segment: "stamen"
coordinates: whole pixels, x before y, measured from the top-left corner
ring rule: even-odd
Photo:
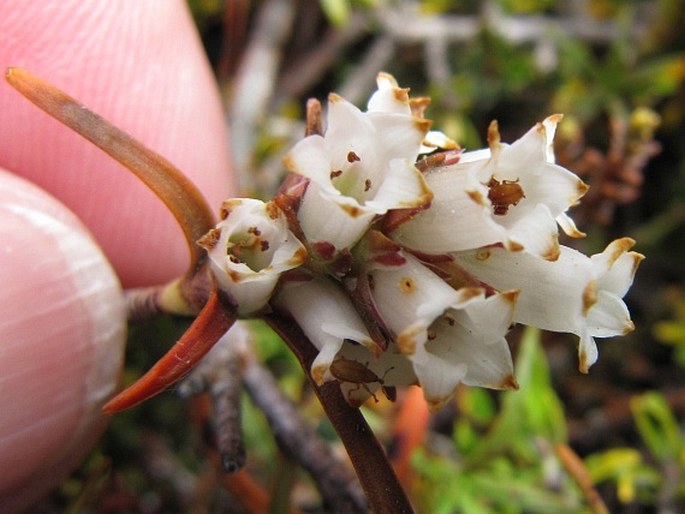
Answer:
[[[357,162],[361,160],[361,159],[355,152],[351,151],[347,153],[347,161],[350,163]]]

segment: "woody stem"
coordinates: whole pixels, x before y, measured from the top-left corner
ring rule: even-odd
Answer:
[[[371,510],[376,514],[389,514],[412,513],[413,509],[387,458],[384,450],[370,428],[359,409],[350,407],[345,400],[338,384],[331,382],[318,386],[313,380],[309,371],[317,351],[298,326],[292,321],[277,314],[265,315],[265,320],[283,339],[297,357],[325,411],[346,449],[367,497]]]

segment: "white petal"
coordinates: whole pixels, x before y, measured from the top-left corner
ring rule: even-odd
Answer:
[[[586,236],[586,234],[579,230],[576,225],[574,221],[564,212],[555,217],[557,222],[564,232],[568,236],[576,238],[582,238]]]
[[[522,252],[512,253],[500,248],[490,248],[469,252],[463,252],[455,255],[456,261],[481,280],[500,290],[520,290],[514,317],[514,321],[553,331],[578,333],[583,327],[583,292],[594,278],[589,258],[574,250],[566,247],[561,247],[561,254],[557,261],[547,261]]]
[[[322,186],[330,182],[331,165],[325,142],[322,136],[318,135],[312,135],[301,140],[291,149],[284,159],[284,166],[289,171],[310,179]]]
[[[330,364],[340,349],[345,339],[350,339],[370,348],[376,347],[364,324],[345,293],[332,281],[322,278],[316,278],[309,281],[293,282],[285,283],[274,300],[274,306],[291,314],[305,334],[320,351],[312,366],[311,373],[317,383],[322,383],[326,378]]]
[[[639,263],[643,260],[644,256],[635,252],[627,251],[632,248],[635,242],[629,238],[623,238],[614,241],[608,245],[606,249],[600,254],[593,255],[591,258],[595,272],[599,277],[598,285],[603,289],[610,291],[622,298],[626,293],[632,284]]]
[[[555,158],[553,145],[553,141],[557,126],[564,116],[560,114],[555,114],[546,118],[542,123],[545,130],[546,150],[546,158],[548,162],[553,163],[555,162]]]
[[[589,312],[587,318],[587,325],[591,334],[596,337],[611,337],[620,335],[624,335],[634,329],[627,307],[620,297],[606,291],[599,291],[596,305]]]
[[[336,95],[329,95],[327,120],[328,124],[325,130],[325,139],[333,144],[343,144],[351,139],[356,138],[366,139],[373,134],[375,130],[368,116],[363,113],[356,106]]]
[[[460,147],[456,142],[440,131],[429,131],[424,138],[422,145],[421,152],[419,153],[428,153],[437,149],[448,150],[454,150]]]
[[[556,224],[546,205],[538,204],[533,211],[510,226],[507,239],[504,243],[507,248],[514,251],[524,251],[551,261],[556,260],[560,253]]]
[[[385,214],[389,209],[412,208],[423,205],[430,201],[431,195],[421,174],[413,165],[430,122],[411,115],[406,91],[395,88],[392,77],[381,75],[379,79],[379,93],[371,103],[379,110],[364,113],[337,95],[329,95],[328,125],[323,136],[311,136],[298,143],[284,159],[285,168],[308,178],[311,182],[301,202],[298,215],[304,234],[311,243],[324,242],[332,244],[339,251],[353,246],[368,228],[376,215]]]
[[[353,198],[340,195],[337,191],[333,194],[314,183],[310,183],[301,202],[298,214],[298,219],[305,235],[310,243],[323,242],[328,242],[340,250],[350,247],[360,239],[370,226],[375,216],[384,211],[383,205],[374,204],[367,206],[359,205]]]
[[[597,356],[593,337],[607,337],[624,334],[634,329],[628,310],[617,291],[624,293],[642,256],[633,252],[626,253],[627,243],[619,241],[609,245],[603,253],[590,258],[572,249],[562,246],[559,259],[554,262],[546,261],[524,253],[512,253],[500,248],[490,248],[456,254],[456,261],[479,279],[499,289],[521,289],[514,317],[514,321],[553,331],[574,333],[580,337],[581,370],[587,371]],[[616,276],[610,276],[616,265]]]
[[[409,115],[411,112],[408,100],[407,90],[399,88],[397,81],[390,74],[380,72],[377,77],[378,90],[371,96],[368,102],[367,108],[369,112],[391,112]]]
[[[492,220],[490,203],[487,197],[487,188],[479,183],[474,184],[468,172],[468,167],[458,165],[442,168],[425,175],[426,182],[433,193],[433,198],[430,208],[422,211],[406,222],[400,225],[391,234],[392,239],[403,245],[429,253],[439,253],[471,249],[501,241],[506,235],[506,230]]]
[[[536,203],[543,203],[548,206],[553,217],[558,217],[576,203],[588,191],[588,186],[574,174],[564,168],[553,164],[539,162],[531,165],[529,172],[530,180],[521,179],[525,192],[527,200]]]
[[[414,363],[414,370],[421,386],[423,390],[425,399],[431,410],[437,410],[443,406],[453,395],[455,390],[465,377],[467,370],[467,364],[454,364],[442,358],[430,354],[425,363]]]
[[[369,120],[378,134],[377,139],[383,141],[383,145],[377,149],[383,160],[392,159],[407,159],[414,162],[417,157],[428,127],[428,122],[422,119],[398,114],[370,113]]]
[[[431,206],[395,229],[391,237],[402,244],[427,253],[457,251],[499,243],[511,250],[523,250],[553,261],[558,252],[556,219],[566,231],[576,236],[580,234],[565,213],[586,191],[587,187],[575,174],[552,163],[551,141],[559,116],[553,116],[534,127],[512,145],[500,143],[496,125],[492,125],[488,135],[490,148],[461,154],[458,163],[429,170],[426,174],[426,181],[435,194]]]
[[[433,408],[439,407],[451,397],[457,385],[461,382],[470,385],[502,389],[517,387],[513,374],[513,364],[509,348],[504,336],[511,322],[516,294],[512,293],[492,296],[486,299],[481,292],[461,308],[451,309],[433,323],[430,328],[432,335],[422,350],[423,354],[410,357],[414,365],[416,374],[423,388],[426,399]]]
[[[376,306],[388,328],[395,334],[398,346],[403,353],[410,355],[414,353],[417,346],[423,344],[427,337],[427,329],[433,321],[449,307],[463,301],[462,296],[431,271],[410,255],[403,254],[407,262],[400,266],[378,266],[368,271],[373,281],[372,293]]]
[[[389,162],[388,172],[381,184],[373,200],[366,202],[365,206],[380,214],[384,214],[391,209],[409,208],[418,207],[430,202],[433,195],[423,176],[411,161],[395,159]]]
[[[580,338],[578,346],[579,366],[579,370],[583,373],[588,373],[589,369],[598,359],[598,349],[596,343],[588,330],[579,336]]]

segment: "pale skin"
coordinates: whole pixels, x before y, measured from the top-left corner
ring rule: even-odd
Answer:
[[[183,0],[164,0],[126,3],[125,10],[115,2],[47,1],[41,2],[0,2],[0,69],[18,65],[50,81],[170,160],[194,181],[213,207],[233,194],[226,131],[216,86]],[[0,415],[0,462],[5,448],[24,456],[24,465],[3,469],[0,484],[0,503],[3,513],[26,505],[25,498],[36,499],[77,465],[104,425],[98,408],[78,404],[84,371],[109,366],[86,343],[78,345],[74,335],[81,332],[78,325],[64,332],[50,332],[49,327],[74,316],[55,299],[42,324],[31,322],[41,287],[24,258],[16,260],[6,252],[0,252],[0,265],[4,271],[2,289],[13,294],[0,296],[0,349],[0,412],[7,412],[2,405],[27,405],[17,416]],[[188,251],[180,230],[160,201],[125,170],[100,151],[35,108],[2,80],[0,84],[0,169],[31,180],[67,205],[93,234],[124,287],[161,284],[181,275],[188,264]],[[35,428],[56,410],[54,385],[47,384],[46,375],[75,393],[70,404],[77,407],[55,416],[48,432]],[[30,265],[41,268],[57,251],[53,240],[39,238]],[[8,240],[27,231],[6,216],[0,216],[0,231]],[[77,433],[70,428],[85,416],[94,416],[88,433]],[[75,445],[83,451],[68,456],[56,455],[55,445]],[[0,206],[12,195],[0,190]],[[55,440],[58,433],[81,440]],[[118,366],[117,353],[106,356]],[[67,287],[64,294],[80,295]],[[16,436],[31,431],[30,439]],[[66,281],[71,270],[63,269]],[[68,364],[63,358],[69,348]],[[49,205],[46,213],[56,214]],[[21,186],[10,186],[13,193]]]

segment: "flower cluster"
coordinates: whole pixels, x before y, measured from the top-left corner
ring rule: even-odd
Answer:
[[[422,116],[428,99],[411,99],[390,75],[381,73],[365,112],[335,94],[329,95],[326,129],[307,136],[288,153],[283,163],[291,175],[277,198],[268,203],[245,199],[226,202],[219,225],[203,239],[218,286],[235,302],[241,315],[247,316],[269,307],[291,315],[319,351],[310,371],[316,383],[338,380],[350,404],[360,404],[379,391],[393,398],[394,387],[420,383],[430,407],[437,408],[450,399],[459,383],[502,389],[517,388],[511,354],[505,336],[513,322],[578,335],[580,370],[586,373],[598,356],[594,338],[625,334],[634,328],[623,300],[642,256],[630,250],[634,242],[626,237],[613,242],[601,253],[590,257],[559,244],[558,227],[571,237],[583,236],[566,212],[585,194],[587,187],[575,174],[555,164],[552,143],[561,115],[547,117],[510,146],[501,142],[497,123],[490,124],[487,148],[465,153],[441,133],[428,131],[431,123]]]

